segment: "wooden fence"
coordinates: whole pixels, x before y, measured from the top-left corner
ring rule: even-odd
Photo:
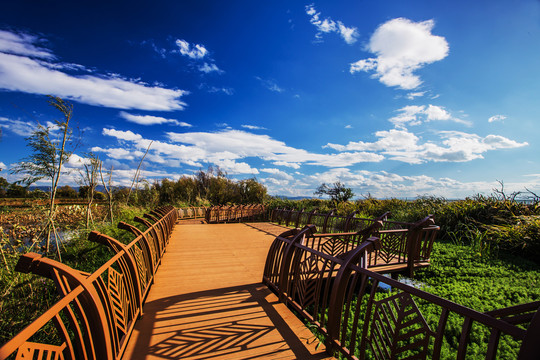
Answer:
[[[206,214],[206,207],[191,207],[187,208],[179,208],[177,209],[178,213],[178,218],[181,219],[187,219],[204,218]]]
[[[79,271],[35,253],[28,253],[22,256],[16,266],[17,271],[40,275],[54,280],[57,290],[61,296],[60,300],[8,342],[0,347],[0,359],[5,359],[12,355],[19,359],[47,360],[52,359],[73,359],[112,360],[121,358],[136,321],[142,313],[142,307],[166,247],[178,215],[174,207],[163,207],[135,219],[145,230],[123,222],[117,226],[134,234],[136,238],[127,245],[106,235],[93,231],[89,236],[89,240],[108,246],[116,253],[113,257],[92,274]],[[47,343],[34,342],[39,333],[46,334]]]
[[[206,209],[205,219],[207,223],[221,223],[238,222],[249,221],[266,220],[266,207],[261,204],[254,204],[252,205],[244,205],[222,206],[216,206]]]
[[[309,225],[315,225],[313,233],[306,236],[305,245],[333,256],[338,257],[354,249],[371,236],[379,238],[381,246],[366,254],[366,265],[370,270],[382,273],[407,272],[411,278],[415,269],[429,266],[431,253],[435,239],[440,227],[436,225],[432,215],[413,223],[389,221],[390,212],[387,212],[377,218],[371,219],[356,217],[357,211],[345,216],[340,216],[331,211],[325,214],[314,211],[308,212],[283,209],[274,209],[270,216],[272,221],[297,228]]]
[[[330,353],[338,353],[349,359],[441,359],[441,349],[451,352],[453,346],[456,359],[474,358],[497,359],[500,338],[511,337],[519,342],[518,360],[537,359],[540,352],[540,301],[498,310],[482,313],[428,293],[366,269],[366,255],[381,247],[379,238],[370,237],[353,250],[340,257],[336,257],[302,244],[315,230],[313,225],[301,230],[295,229],[285,232],[276,238],[270,248],[264,269],[263,282],[278,295],[280,300],[293,309],[324,336],[327,349]],[[484,353],[480,356],[470,345],[472,337]],[[429,318],[425,318],[421,309],[431,309]],[[483,329],[487,335],[484,339],[478,334]]]

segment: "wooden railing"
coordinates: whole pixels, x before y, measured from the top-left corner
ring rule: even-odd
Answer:
[[[206,213],[206,207],[190,207],[186,208],[177,208],[179,220],[180,219],[187,219],[204,218]]]
[[[92,274],[79,271],[68,266],[35,253],[28,253],[21,256],[15,270],[23,272],[37,274],[54,280],[60,300],[18,334],[0,348],[0,359],[5,359],[12,355],[16,355],[16,359],[79,359],[112,360],[121,358],[136,321],[142,313],[142,307],[178,216],[176,209],[172,207],[164,207],[134,219],[147,229],[143,231],[132,225],[122,222],[117,226],[132,233],[137,237],[126,245],[106,235],[94,231],[90,233],[89,240],[108,246],[116,253],[113,257]],[[47,338],[47,343],[35,342],[35,337]]]
[[[283,233],[275,239],[269,250],[264,271],[263,282],[278,295],[279,299],[295,311],[323,335],[327,351],[340,354],[349,359],[399,359],[440,359],[442,348],[454,353],[456,359],[475,358],[496,359],[500,340],[504,337],[510,337],[516,340],[520,346],[518,360],[537,359],[540,352],[540,301],[482,313],[428,293],[366,269],[366,259],[370,253],[380,248],[380,240],[375,237],[368,238],[353,250],[338,258],[303,244],[306,238],[315,232],[314,226],[308,226],[302,230],[294,229]],[[469,354],[471,338],[481,343],[484,354],[480,356]],[[481,328],[487,329],[488,337],[472,336]],[[422,309],[429,309],[431,316],[426,320],[422,313]],[[455,344],[451,341],[454,336],[459,337]]]
[[[261,204],[255,204],[253,205],[244,205],[222,206],[216,206],[206,209],[206,214],[205,219],[207,223],[223,223],[238,222],[249,221],[266,220],[266,207]]]
[[[281,209],[275,209],[271,215],[271,221],[297,228],[315,224],[314,233],[307,236],[305,240],[307,246],[335,257],[339,257],[355,248],[368,238],[372,236],[379,238],[381,247],[366,255],[366,265],[370,270],[382,273],[405,272],[412,278],[415,269],[429,266],[431,253],[435,239],[440,227],[435,224],[432,214],[414,223],[389,221],[390,212],[387,212],[377,218],[371,219],[356,217],[357,212],[353,212],[347,216],[338,216],[332,211],[326,214],[316,212],[316,210],[309,212]]]

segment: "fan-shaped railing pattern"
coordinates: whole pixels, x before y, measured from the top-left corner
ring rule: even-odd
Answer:
[[[127,245],[113,238],[95,231],[89,233],[89,240],[108,246],[114,253],[113,257],[92,274],[79,271],[61,263],[34,253],[28,253],[21,256],[16,267],[17,271],[40,275],[54,280],[60,300],[8,342],[0,347],[0,360],[14,355],[16,359],[82,359],[109,360],[121,358],[136,321],[142,315],[142,308],[172,231],[178,216],[177,210],[172,207],[162,207],[134,220],[142,225],[138,227],[122,222],[117,226],[132,233],[136,237]],[[47,343],[37,342],[35,338],[47,338]]]
[[[221,206],[216,206],[206,209],[205,219],[207,223],[227,223],[238,222],[253,221],[266,220],[266,207],[261,204],[253,204],[251,205],[243,205]]]
[[[336,215],[334,211],[326,213],[309,212],[281,209],[273,209],[270,221],[287,226],[293,226],[297,228],[309,225],[315,225],[316,229],[321,230],[307,236],[305,240],[306,244],[314,249],[337,257],[355,248],[371,236],[379,237],[381,247],[366,255],[366,266],[373,271],[382,273],[405,272],[412,277],[415,269],[429,266],[431,253],[436,236],[440,228],[435,223],[432,215],[413,223],[389,221],[390,212],[385,213],[377,218],[371,219],[357,217],[357,212],[353,212],[347,216]]]
[[[322,334],[327,350],[331,353],[339,353],[344,357],[350,359],[441,359],[441,349],[448,348],[448,340],[458,328],[459,339],[455,345],[455,359],[472,358],[468,352],[471,339],[479,327],[487,328],[491,335],[482,340],[483,359],[497,359],[500,337],[509,336],[520,342],[518,360],[535,359],[540,353],[540,301],[482,313],[428,293],[366,269],[368,255],[382,247],[378,237],[369,237],[352,250],[337,257],[310,247],[304,241],[317,230],[313,225],[300,230],[296,229],[285,232],[275,239],[269,250],[264,270],[263,282],[278,295],[279,299],[295,311]],[[436,317],[425,318],[422,313],[422,305],[438,309]]]

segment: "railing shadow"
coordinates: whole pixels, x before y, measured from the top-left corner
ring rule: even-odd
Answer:
[[[141,359],[154,356],[163,359],[210,359],[220,357],[239,359],[255,359],[267,356],[302,359],[323,359],[329,356],[323,352],[324,347],[315,353],[307,346],[317,340],[311,335],[299,335],[299,330],[292,326],[279,310],[280,304],[274,294],[269,291],[267,287],[261,284],[246,285],[184,294],[145,303],[144,314],[137,324],[135,332],[138,332],[130,359]],[[307,333],[312,334],[300,323]]]

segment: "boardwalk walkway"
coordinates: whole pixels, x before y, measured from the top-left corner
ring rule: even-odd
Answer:
[[[254,224],[231,224],[205,225],[192,221],[176,226],[144,307],[144,314],[137,324],[124,355],[125,359],[329,359],[322,345],[316,350],[318,342],[311,333],[261,282],[264,264],[268,249],[275,236],[283,231],[282,227],[266,223]]]

